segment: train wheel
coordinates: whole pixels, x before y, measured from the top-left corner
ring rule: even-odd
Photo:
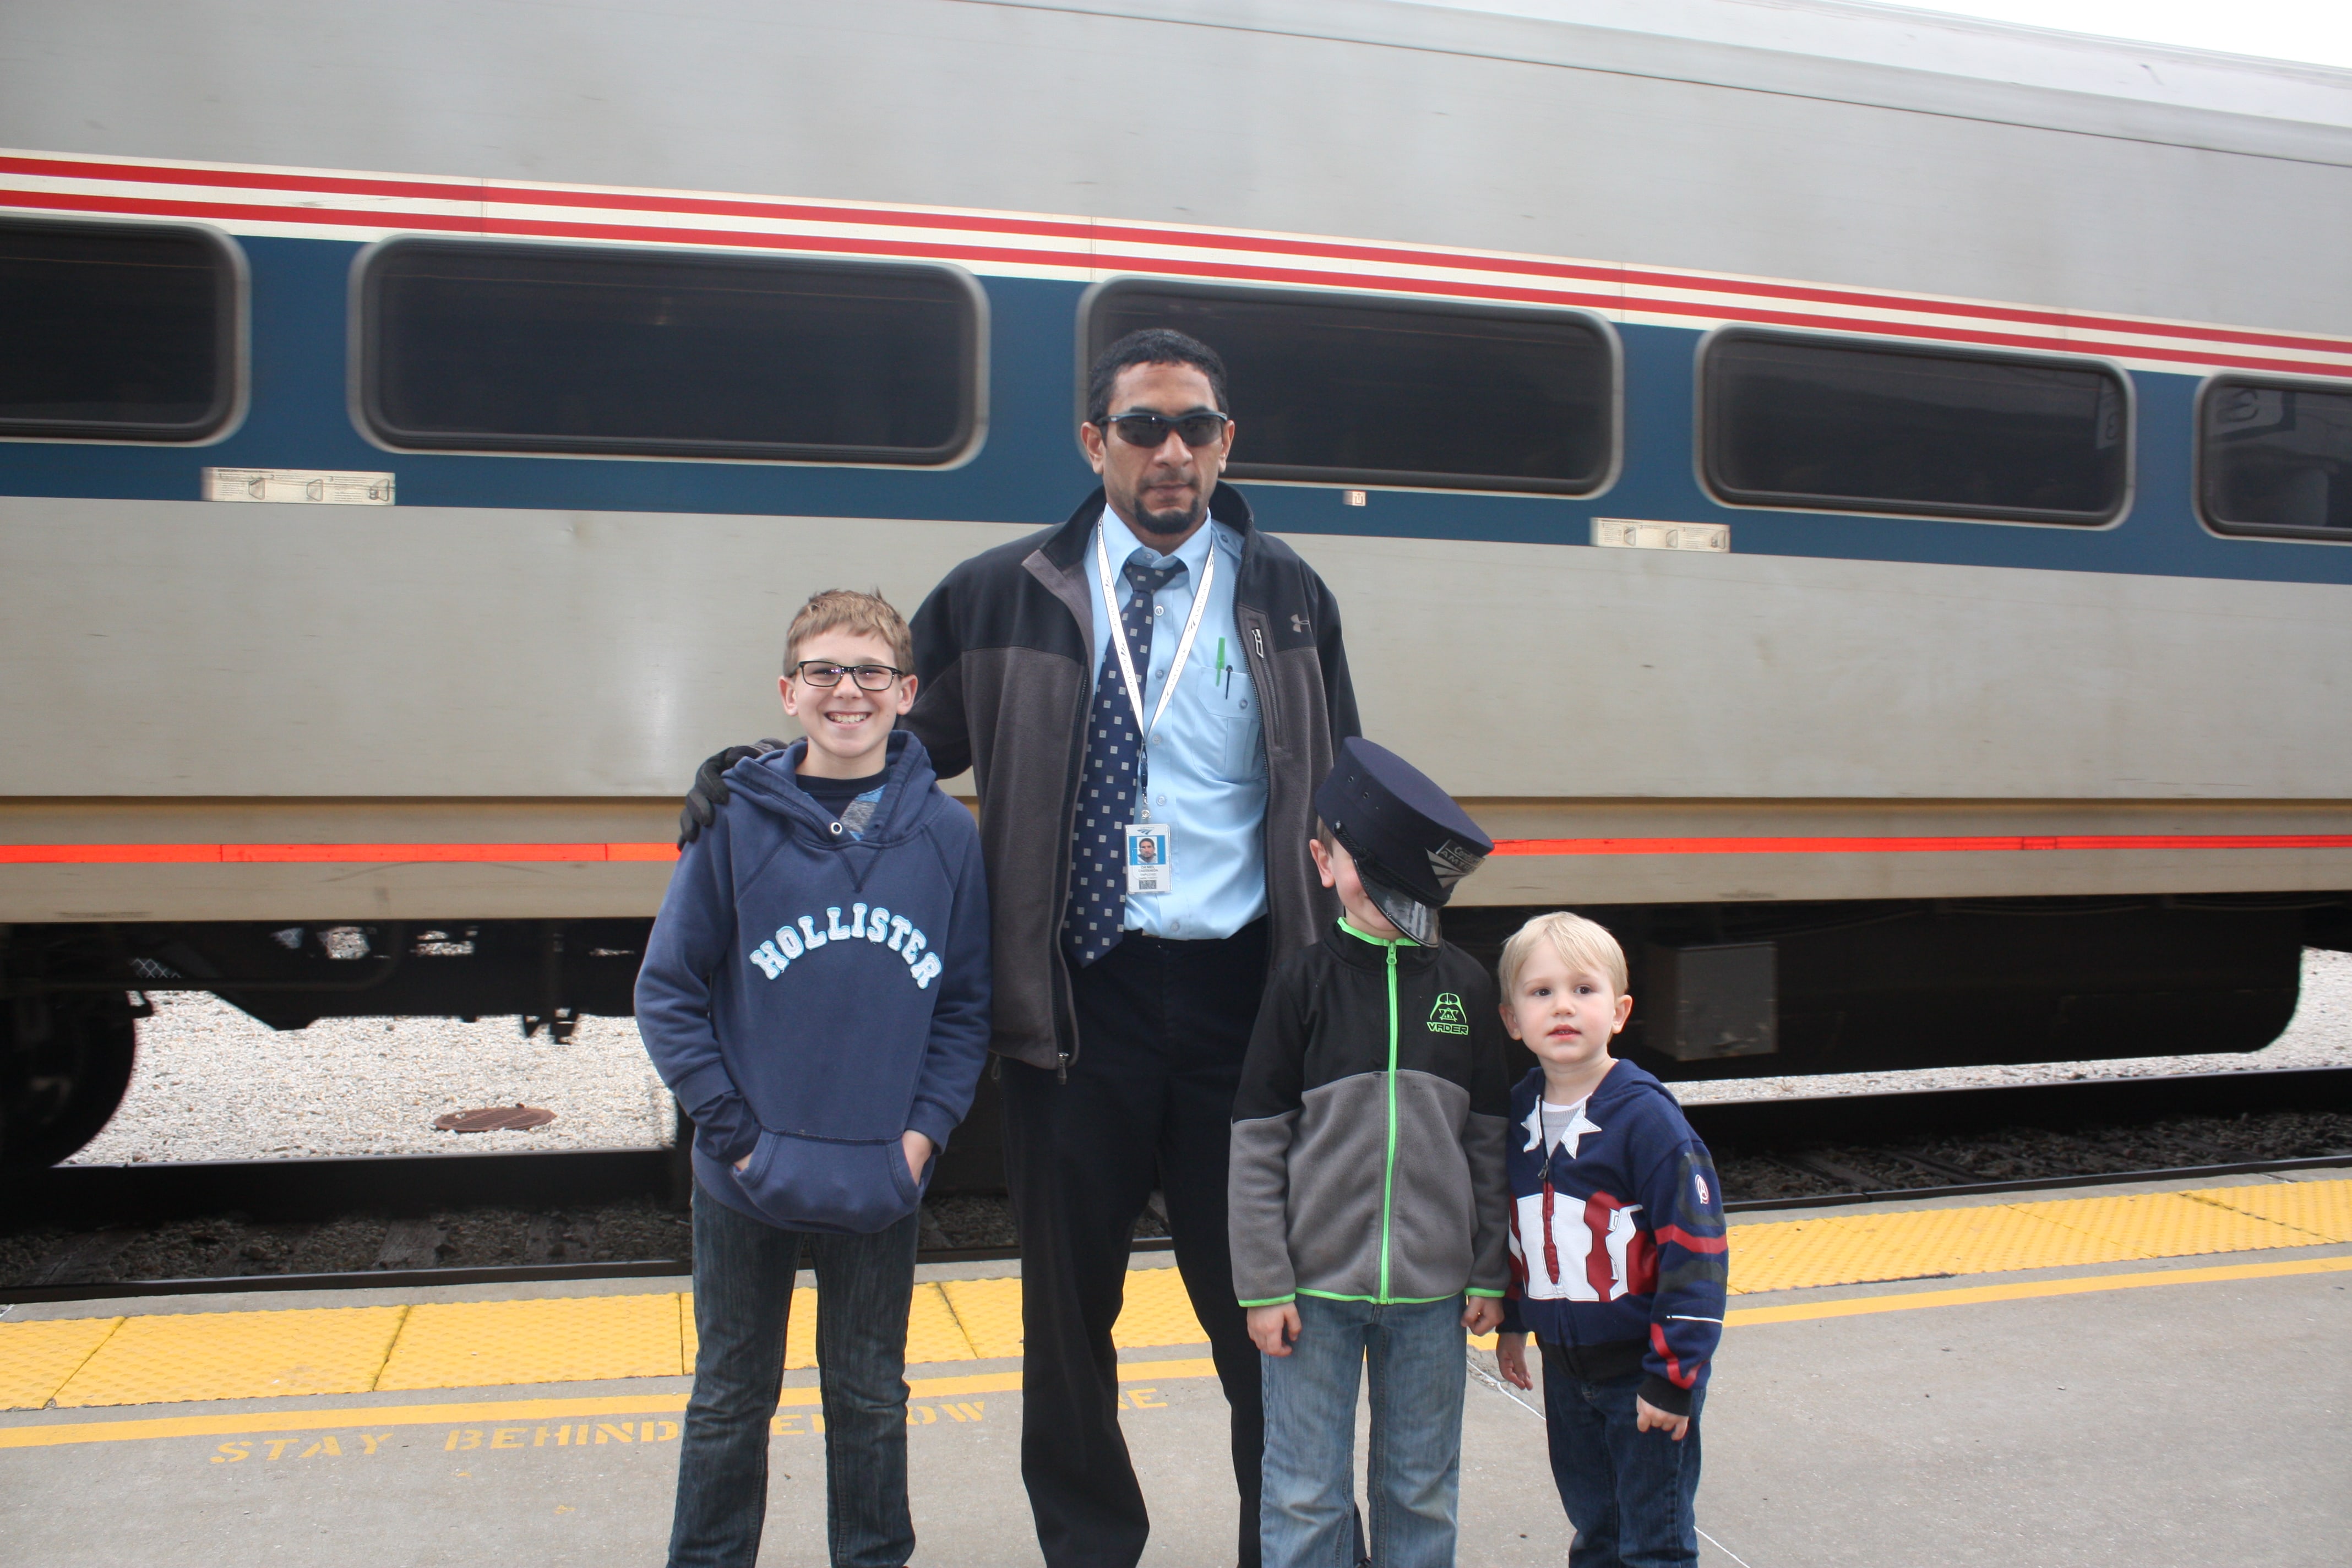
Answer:
[[[0,1002],[0,1166],[18,1171],[57,1164],[88,1145],[119,1109],[129,1084],[136,1051],[136,1029],[121,1007],[35,994]]]

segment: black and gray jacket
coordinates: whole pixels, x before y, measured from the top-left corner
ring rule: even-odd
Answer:
[[[1083,767],[1086,720],[1100,652],[1094,645],[1086,549],[1106,500],[1099,488],[1061,525],[983,552],[958,565],[925,600],[910,622],[920,688],[905,724],[923,741],[941,778],[973,769],[993,926],[992,1050],[1044,1068],[1065,1065],[1079,1049],[1069,976],[1058,935],[1070,884],[1073,828]],[[1317,878],[1307,847],[1315,824],[1311,794],[1332,766],[1338,740],[1360,731],[1334,598],[1318,576],[1286,544],[1255,530],[1244,497],[1222,483],[1212,495],[1211,514],[1243,536],[1234,601],[1248,675],[1257,692],[1269,781],[1265,834],[1271,953],[1276,959],[1310,944],[1339,907]]]
[[[1281,964],[1259,1016],[1236,1097],[1229,1172],[1229,1222],[1234,1285],[1242,1306],[1273,1305],[1304,1295],[1391,1304],[1506,1293],[1508,1201],[1504,1168],[1509,1070],[1494,984],[1483,966],[1457,949],[1372,939],[1340,920],[1318,945]]]

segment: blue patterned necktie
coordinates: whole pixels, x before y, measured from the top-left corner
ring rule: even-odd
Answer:
[[[1142,738],[1115,647],[1106,648],[1097,687],[1074,834],[1071,890],[1062,934],[1066,952],[1078,967],[1090,965],[1121,941],[1125,894],[1125,825],[1138,818],[1137,805],[1145,786]],[[1154,621],[1154,594],[1188,568],[1180,560],[1164,566],[1150,565],[1150,552],[1139,548],[1125,565],[1124,574],[1131,591],[1119,615],[1138,677],[1148,681]]]

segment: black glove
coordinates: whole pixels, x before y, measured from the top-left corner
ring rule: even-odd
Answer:
[[[723,774],[738,762],[782,749],[786,742],[772,739],[763,739],[752,744],[730,746],[705,760],[698,769],[680,813],[678,847],[682,850],[713,822],[719,810],[732,795],[723,781]]]

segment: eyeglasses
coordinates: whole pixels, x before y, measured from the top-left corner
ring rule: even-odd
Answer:
[[[836,687],[845,674],[853,678],[857,688],[871,692],[884,691],[906,673],[893,667],[877,664],[848,666],[804,659],[795,664],[790,673],[812,687],[829,689]]]
[[[1186,446],[1197,448],[1214,443],[1222,437],[1232,422],[1221,413],[1197,412],[1173,417],[1156,414],[1138,412],[1111,416],[1100,423],[1132,446],[1154,449],[1164,443],[1171,428],[1181,437]]]

